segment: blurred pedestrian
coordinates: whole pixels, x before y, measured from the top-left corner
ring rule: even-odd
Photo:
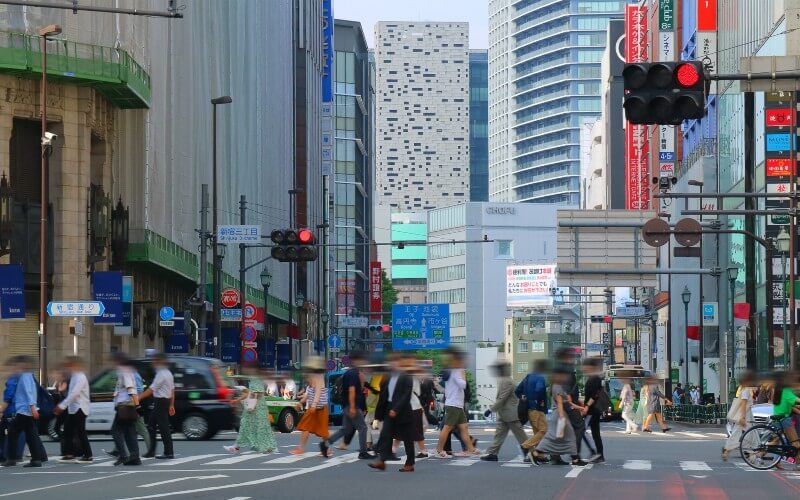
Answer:
[[[546,416],[547,412],[547,388],[544,376],[549,370],[547,360],[535,360],[531,373],[527,374],[516,388],[515,395],[520,398],[524,397],[527,405],[527,418],[530,423],[533,432],[532,436],[521,445],[525,462],[530,461],[530,450],[534,449],[544,436],[548,429]]]
[[[572,465],[579,466],[584,466],[588,463],[580,459],[577,447],[577,438],[573,427],[570,423],[566,407],[573,405],[570,400],[569,390],[568,386],[571,382],[571,373],[563,367],[554,369],[551,390],[553,409],[546,434],[532,452],[532,460],[534,465],[540,465],[546,462],[544,454],[550,454],[550,463],[556,465],[564,465],[568,464],[561,459],[561,455],[570,455],[572,459]]]
[[[497,379],[497,392],[494,404],[487,410],[486,415],[494,413],[496,417],[496,428],[492,445],[488,448],[485,455],[480,458],[484,461],[498,461],[498,454],[509,432],[513,433],[521,448],[528,438],[520,422],[518,412],[519,400],[515,393],[515,388],[511,376],[511,364],[504,360],[498,360],[490,366],[490,371]]]
[[[21,433],[25,433],[25,439],[31,455],[31,461],[23,467],[41,467],[43,458],[41,454],[42,445],[39,438],[38,423],[40,416],[37,405],[38,397],[38,385],[32,372],[33,359],[28,356],[19,356],[14,359],[14,366],[13,370],[17,375],[17,382],[14,394],[12,399],[15,411],[15,415],[8,431],[7,440],[9,444],[7,460],[2,465],[6,467],[15,466],[21,458],[18,447],[14,446]]]
[[[175,415],[175,390],[174,377],[168,366],[167,357],[160,352],[152,356],[152,365],[155,371],[155,377],[150,386],[139,395],[139,399],[142,400],[153,397],[153,407],[149,416],[148,427],[150,441],[145,458],[155,458],[161,460],[174,459],[174,451],[170,425],[170,417]],[[164,449],[163,455],[156,455],[157,440],[156,435],[157,430],[160,434]]]
[[[611,408],[611,401],[609,396],[603,386],[602,372],[603,364],[602,358],[594,357],[585,360],[583,364],[583,369],[586,380],[584,387],[584,409],[582,414],[588,417],[588,425],[590,429],[595,446],[595,451],[588,462],[597,463],[605,462],[604,449],[600,428],[600,423],[602,416]]]
[[[392,361],[393,368],[389,378],[385,381],[381,391],[381,397],[376,410],[376,418],[383,422],[380,438],[377,446],[378,460],[368,464],[372,469],[385,470],[385,462],[392,458],[392,443],[395,438],[403,440],[406,453],[406,462],[399,472],[414,472],[415,460],[413,436],[413,419],[411,407],[411,399],[413,395],[413,378],[411,373],[415,368],[415,359],[406,354],[401,357]]]
[[[139,416],[138,412],[139,402],[135,376],[136,371],[132,362],[125,355],[119,354],[116,356],[117,370],[117,381],[113,398],[115,410],[115,416],[112,426],[112,433],[119,456],[113,465],[136,466],[141,465],[136,429],[136,423]]]
[[[642,427],[643,432],[652,432],[649,428],[651,422],[655,419],[664,434],[672,429],[666,425],[664,421],[662,409],[662,399],[668,406],[672,404],[666,397],[661,390],[660,385],[657,379],[651,377],[647,381],[648,388],[647,415]]]
[[[55,410],[56,415],[61,415],[66,409],[66,416],[63,440],[65,450],[59,462],[64,463],[93,464],[93,455],[86,428],[86,420],[90,413],[90,390],[88,380],[83,370],[83,362],[79,357],[71,356],[65,361],[64,366],[69,372],[69,382],[66,394]]]
[[[745,430],[749,427],[749,423],[753,421],[752,407],[755,401],[755,392],[757,388],[756,376],[753,372],[747,371],[741,375],[736,397],[731,403],[730,408],[727,415],[727,419],[733,426],[731,433],[722,449],[722,460],[727,461],[730,450],[739,450],[741,438]]]
[[[22,456],[25,445],[25,438],[24,433],[20,435],[16,443],[11,444],[8,440],[7,435],[16,412],[14,400],[17,385],[19,378],[19,373],[17,373],[17,355],[8,359],[3,367],[7,376],[4,389],[2,401],[0,401],[0,463],[7,461],[10,457],[9,447],[16,447],[16,456]]]
[[[241,395],[230,402],[233,407],[242,403],[243,407],[237,439],[234,445],[223,447],[226,451],[236,454],[243,448],[252,450],[258,453],[266,454],[276,452],[278,448],[269,418],[269,409],[267,400],[265,399],[266,389],[262,376],[254,365],[248,364],[243,367],[243,375],[239,378],[247,381],[248,387],[242,391]]]
[[[303,367],[306,374],[307,384],[304,394],[300,401],[306,405],[306,410],[297,427],[302,433],[298,447],[292,449],[290,453],[297,455],[303,455],[310,434],[314,434],[324,440],[329,437],[328,421],[329,417],[328,390],[325,384],[324,374],[327,370],[323,359],[316,357],[312,357],[305,362]],[[325,457],[331,456],[329,449]]]
[[[444,449],[445,441],[453,429],[458,428],[462,440],[466,443],[467,449],[463,454],[468,455],[477,455],[481,453],[476,449],[468,430],[468,421],[464,410],[465,402],[465,391],[467,387],[467,381],[464,374],[464,354],[459,350],[451,349],[449,353],[449,377],[445,386],[445,423],[439,437],[436,453],[437,458],[449,458]]]
[[[626,433],[631,434],[637,432],[637,425],[635,421],[635,413],[634,409],[635,403],[635,394],[630,379],[623,379],[623,387],[620,394],[621,415],[626,424]]]
[[[354,431],[358,431],[359,447],[358,459],[369,459],[376,458],[367,451],[367,429],[365,418],[367,411],[366,398],[364,392],[365,375],[362,369],[366,358],[361,352],[350,352],[351,366],[342,376],[342,426],[338,431],[320,443],[320,450],[323,456],[328,456],[330,448],[338,439],[352,437]]]

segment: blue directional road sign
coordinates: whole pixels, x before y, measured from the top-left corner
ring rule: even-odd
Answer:
[[[48,303],[47,312],[49,316],[58,317],[101,317],[105,311],[105,307],[103,303],[99,301],[88,301],[66,302],[59,301]]]
[[[328,338],[328,347],[332,350],[337,351],[341,349],[342,341],[341,337],[337,334],[331,334]]]
[[[443,349],[448,347],[450,343],[449,304],[394,304],[392,308],[392,350]]]
[[[175,316],[175,312],[173,308],[168,306],[163,306],[160,310],[159,314],[162,321],[169,321],[173,320]]]

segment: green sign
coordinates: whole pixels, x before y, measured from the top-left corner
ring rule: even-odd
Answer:
[[[771,220],[771,223],[777,225],[788,225],[789,223],[789,215],[772,215],[770,216]]]
[[[659,0],[659,23],[660,31],[674,31],[674,0]]]
[[[677,368],[672,368],[671,371],[671,381],[676,384],[679,380],[679,369]]]

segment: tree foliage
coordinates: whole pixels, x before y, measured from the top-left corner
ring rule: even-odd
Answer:
[[[382,269],[382,307],[384,312],[390,312],[392,305],[396,304],[398,300],[398,290],[393,285],[391,281],[388,277],[385,269]],[[384,319],[386,323],[390,318],[386,317]]]

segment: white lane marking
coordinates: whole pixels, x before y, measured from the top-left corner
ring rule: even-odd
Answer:
[[[301,455],[291,455],[267,461],[262,463],[269,464],[288,464],[297,462],[304,459],[316,456],[322,457],[319,452],[306,452]]]
[[[685,471],[711,471],[712,469],[705,462],[699,461],[681,461],[680,464],[681,469]]]
[[[650,460],[627,460],[623,465],[623,469],[634,470],[651,470],[652,464]]]
[[[587,464],[586,466],[580,467],[576,466],[572,466],[572,469],[564,476],[567,478],[577,478],[582,471],[586,469],[591,469],[593,466],[593,464]]]
[[[215,457],[222,456],[222,454],[206,454],[202,455],[198,455],[190,456],[168,460],[157,460],[152,466],[158,466],[169,467],[189,462]]]
[[[108,461],[98,463],[94,463],[90,465],[86,465],[89,467],[113,467],[116,460],[114,459],[113,459]],[[154,460],[153,458],[141,458],[141,461],[144,462]]]
[[[706,438],[705,434],[694,432],[676,432],[673,434],[679,434],[685,436],[696,438]]]
[[[115,477],[119,477],[131,474],[134,472],[123,472],[123,473],[112,475],[105,475],[101,477],[81,480],[72,482],[45,486],[31,489],[0,494],[0,497],[6,497],[20,495],[65,486],[70,486],[78,484],[102,480],[107,480]]]
[[[230,476],[219,474],[215,475],[205,476],[190,476],[177,478],[151,483],[138,485],[139,488],[147,488],[154,487],[177,482],[187,480],[196,480],[213,479],[226,478]]]
[[[711,436],[727,438],[728,437],[727,434],[723,433],[706,433]]]
[[[455,466],[459,466],[466,467],[471,466],[478,462],[480,460],[468,459],[454,459],[456,460],[451,460],[448,464],[448,465]]]
[[[180,491],[128,498],[118,500],[140,500],[152,498],[175,497],[179,495],[190,495],[214,491],[260,485],[277,481],[280,481],[326,469],[340,465],[332,461],[328,461],[316,466],[301,469],[276,476],[249,481],[242,482],[240,481],[225,485],[216,486]],[[18,493],[12,493],[11,495]]]
[[[242,454],[206,463],[205,465],[228,465],[240,463],[249,460],[267,457],[269,455],[266,454],[250,452],[247,452]]]
[[[228,500],[249,500],[253,497],[234,497],[230,499]]]
[[[37,474],[86,474],[89,472],[73,471],[38,471],[34,473]],[[13,475],[27,475],[32,473],[30,472],[15,472],[9,474]]]
[[[531,463],[524,463],[524,458],[522,455],[518,455],[512,460],[501,464],[501,467],[531,467]]]

